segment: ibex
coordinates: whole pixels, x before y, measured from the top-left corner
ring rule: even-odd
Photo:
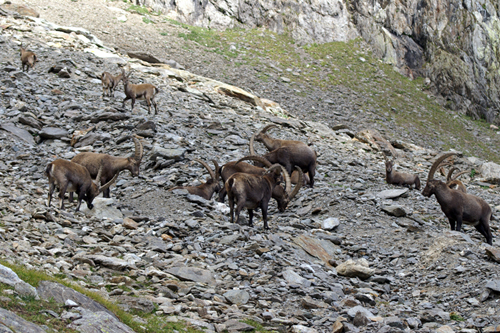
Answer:
[[[303,160],[303,165],[307,165],[307,167],[301,169],[309,174],[304,176],[304,180],[309,183],[312,188],[313,186],[316,167],[316,163],[317,155],[315,151],[306,144],[300,141],[275,139],[269,136],[266,132],[271,128],[278,127],[277,125],[271,124],[266,126],[256,134],[253,134],[250,140],[250,155],[255,155],[254,141],[262,142],[269,152],[285,147],[291,148],[290,154],[295,155],[295,159],[299,160],[299,159]],[[283,164],[280,162],[274,162],[266,157],[270,162]],[[292,175],[292,182],[294,182],[294,175]],[[294,166],[289,169],[294,171]]]
[[[22,65],[22,69],[24,73],[25,69],[26,66],[26,71],[29,71],[29,68],[33,68],[37,60],[36,54],[30,51],[26,51],[21,44],[20,49],[20,53]]]
[[[407,185],[409,186],[414,185],[415,189],[420,190],[421,186],[421,183],[418,175],[414,175],[406,173],[401,173],[394,170],[393,168],[395,160],[390,160],[384,155],[385,159],[386,175],[386,182],[389,184],[399,185],[400,186]]]
[[[198,159],[193,160],[201,164],[206,168],[209,173],[211,178],[204,183],[200,185],[196,186],[179,186],[169,189],[169,191],[176,189],[185,189],[191,194],[197,195],[207,200],[210,200],[215,192],[219,192],[221,188],[219,181],[219,168],[217,163],[214,159],[213,161],[215,168],[215,173],[208,165],[208,164],[203,161]]]
[[[236,173],[229,177],[225,184],[226,191],[227,191],[230,210],[231,223],[234,223],[234,216],[236,213],[236,223],[239,223],[240,212],[244,208],[248,208],[249,218],[249,226],[253,228],[253,209],[261,208],[264,222],[264,229],[269,229],[267,217],[268,204],[272,195],[272,191],[279,181],[282,170],[285,178],[287,193],[290,188],[290,178],[286,170],[280,164],[273,164],[264,175],[258,175],[243,173]],[[233,207],[236,203],[236,209]]]
[[[125,106],[125,102],[130,99],[132,99],[131,106],[131,110],[133,111],[136,99],[145,99],[148,105],[148,114],[151,113],[151,104],[153,104],[155,111],[155,115],[157,112],[157,105],[154,99],[155,95],[159,92],[158,88],[151,84],[131,84],[128,79],[131,73],[130,71],[127,76],[122,68],[122,80],[124,85],[124,89],[126,97],[123,101],[123,109]]]
[[[225,183],[229,177],[236,173],[246,173],[250,174],[263,175],[266,173],[266,169],[249,164],[241,161],[248,160],[255,160],[260,162],[268,168],[272,166],[270,162],[259,156],[247,156],[235,162],[230,162],[221,167],[220,172],[223,183]],[[278,209],[280,212],[284,212],[287,206],[296,195],[300,189],[303,183],[303,179],[304,175],[302,171],[299,167],[297,173],[298,177],[297,184],[291,193],[285,189],[279,184],[275,186],[272,192],[272,198],[276,200]],[[219,201],[223,203],[227,192],[224,186],[219,193]]]
[[[429,172],[426,186],[422,192],[424,196],[429,197],[434,194],[443,212],[449,220],[451,230],[461,231],[462,222],[472,225],[485,237],[488,244],[492,245],[492,236],[489,225],[492,213],[491,207],[481,198],[449,188],[446,183],[439,180],[433,179],[434,174],[439,167],[440,163],[449,157],[455,155],[455,153],[446,153],[439,157],[432,166]]]
[[[135,177],[139,176],[139,169],[143,154],[143,147],[140,141],[136,138],[132,137],[135,144],[135,152],[134,156],[128,157],[116,157],[105,154],[87,152],[76,155],[71,161],[81,165],[88,169],[92,177],[96,177],[98,175],[99,167],[102,165],[103,170],[100,179],[101,183],[106,183],[122,170],[129,170],[134,178]],[[107,198],[111,197],[109,189],[106,189],[102,195]],[[72,199],[72,194],[70,194],[70,198]]]
[[[103,72],[101,76],[101,80],[103,89],[103,97],[106,96],[111,96],[114,91],[118,85],[120,81],[122,81],[123,74],[118,74],[117,76],[113,76],[111,73],[107,72]]]
[[[459,177],[465,174],[470,173],[470,170],[462,171],[455,167],[451,167],[449,171],[447,176],[446,183],[449,188],[458,190],[464,193],[468,193],[467,192],[465,185],[459,180],[458,179]],[[453,173],[458,170],[459,172],[454,176],[453,177]]]
[[[49,180],[48,206],[50,207],[53,192],[56,186],[59,188],[60,205],[60,209],[64,209],[64,198],[66,191],[76,192],[78,196],[78,203],[76,209],[77,212],[80,207],[82,200],[85,200],[89,209],[93,208],[92,202],[97,195],[103,191],[109,188],[119,175],[117,174],[108,182],[103,186],[99,186],[100,182],[99,181],[93,182],[89,172],[86,168],[78,164],[69,161],[58,159],[46,165],[45,174]],[[103,167],[100,167],[98,176],[100,176]]]

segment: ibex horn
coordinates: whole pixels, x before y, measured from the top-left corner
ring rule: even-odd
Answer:
[[[216,177],[214,172],[213,171],[206,162],[203,161],[199,159],[195,159],[193,160],[201,164],[206,168],[210,175],[213,180],[216,181]]]
[[[434,163],[431,167],[430,171],[429,172],[427,181],[429,181],[433,179],[435,173],[439,167],[441,163],[442,162],[446,159],[452,156],[456,155],[457,154],[452,152],[450,153],[446,153],[439,157]]]
[[[119,174],[119,172],[117,172],[111,180],[104,185],[100,187],[99,188],[99,193],[100,193],[109,188],[116,180]]]
[[[238,160],[236,163],[237,164],[242,161],[249,160],[257,161],[262,163],[267,167],[271,167],[272,165],[272,163],[270,162],[265,158],[261,156],[249,155]]]
[[[304,174],[301,168],[297,166],[294,168],[296,168],[299,174],[299,179],[292,193],[289,194],[289,201],[290,201],[296,196],[300,189],[302,187]]]
[[[133,140],[135,145],[135,154],[134,158],[138,161],[141,161],[143,156],[143,146],[139,139],[135,138],[137,137],[132,137]]]

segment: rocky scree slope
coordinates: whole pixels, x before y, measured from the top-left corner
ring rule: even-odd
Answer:
[[[476,231],[465,225],[465,233],[451,232],[435,199],[424,198],[418,191],[396,188],[385,183],[383,158],[377,145],[363,139],[355,139],[320,123],[279,117],[261,107],[217,92],[225,84],[166,66],[155,66],[98,48],[85,32],[57,27],[41,20],[0,17],[2,28],[0,54],[1,184],[0,193],[2,257],[53,274],[60,274],[123,305],[124,309],[167,315],[166,320],[182,320],[205,331],[246,330],[240,319],[274,330],[302,332],[394,332],[408,330],[420,332],[442,331],[479,332],[499,323],[498,294],[499,289],[498,240],[490,248]],[[254,228],[229,223],[227,206],[178,191],[166,191],[175,185],[196,184],[207,174],[198,164],[190,165],[192,158],[215,159],[221,164],[247,155],[249,136],[269,122],[284,125],[273,135],[308,142],[319,152],[318,178],[314,189],[304,187],[284,214],[278,213],[273,202],[270,209],[270,231],[264,231],[260,220]],[[133,143],[126,137],[131,134],[142,135],[145,149],[140,178],[133,178],[122,172],[110,199],[96,199],[94,209],[75,213],[71,204],[65,212],[45,205],[48,187],[43,171],[47,163],[57,158],[69,159],[81,151],[96,151],[123,157],[133,152]],[[101,99],[100,73],[105,70],[117,72],[116,63],[129,63],[133,69],[132,80],[153,83],[163,90],[158,97],[159,115],[149,118],[144,104],[138,103],[134,111],[120,108],[123,95],[119,88],[114,97]],[[417,173],[423,180],[437,152],[401,143],[399,170]],[[464,180],[469,192],[480,196],[494,207],[500,206],[499,188],[472,180]],[[40,60],[32,73],[21,73],[18,52],[19,43],[27,41]],[[462,157],[456,160],[461,167],[478,167],[479,159]],[[279,113],[280,106],[268,101],[266,109]],[[498,237],[498,222],[492,222],[493,234]],[[52,67],[60,73],[48,73]]]

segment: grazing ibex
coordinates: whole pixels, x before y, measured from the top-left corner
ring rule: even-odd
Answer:
[[[106,96],[112,96],[112,94],[118,85],[120,81],[122,81],[123,74],[118,74],[117,76],[113,76],[111,73],[107,72],[103,72],[101,76],[101,80],[103,89],[103,97]]]
[[[169,189],[169,191],[176,189],[183,189],[187,190],[190,194],[197,195],[207,200],[210,200],[215,192],[219,192],[221,188],[219,181],[219,168],[217,163],[214,159],[213,161],[215,168],[215,173],[208,165],[208,164],[203,161],[198,159],[193,160],[201,164],[206,168],[209,173],[211,178],[204,183],[200,185],[194,186],[179,186]]]
[[[95,197],[103,191],[109,188],[116,179],[118,175],[118,173],[108,182],[103,186],[99,186],[100,182],[98,180],[94,183],[88,170],[84,167],[78,164],[69,161],[58,159],[46,165],[45,174],[49,180],[48,206],[50,206],[53,192],[56,186],[59,188],[60,205],[60,209],[64,209],[64,198],[66,191],[72,192],[76,192],[78,196],[78,203],[76,209],[77,212],[80,207],[82,200],[85,200],[89,209],[94,208],[92,203]],[[102,171],[102,167],[100,167],[98,176]]]
[[[481,198],[449,188],[446,183],[439,180],[433,179],[434,174],[439,167],[440,163],[449,157],[455,155],[455,153],[446,153],[439,157],[432,166],[429,172],[426,186],[422,192],[424,196],[429,197],[434,194],[443,212],[449,220],[451,230],[461,231],[462,222],[472,225],[485,237],[488,244],[492,245],[492,236],[489,225],[492,213],[491,207]]]
[[[313,188],[316,165],[317,154],[313,149],[306,144],[300,141],[290,140],[285,140],[273,138],[266,133],[270,129],[279,126],[272,124],[265,126],[262,130],[257,133],[252,135],[249,146],[250,150],[250,155],[255,155],[254,141],[262,142],[269,152],[285,147],[292,148],[289,151],[291,155],[297,155],[294,159],[302,159],[304,164],[308,167],[301,169],[308,174],[306,174],[303,179]],[[296,182],[294,176],[292,173],[292,182]],[[280,162],[274,162],[270,160],[270,162],[283,164]],[[294,166],[290,168],[294,171]]]
[[[221,167],[220,173],[224,184],[230,176],[236,173],[246,173],[250,174],[263,175],[266,173],[266,169],[249,164],[241,161],[248,160],[255,160],[262,163],[264,165],[269,168],[273,165],[263,157],[255,156],[247,156],[235,162],[230,162]],[[272,192],[272,198],[276,200],[278,209],[280,212],[284,212],[288,205],[298,192],[303,184],[303,179],[304,175],[302,171],[299,167],[297,173],[298,177],[297,184],[292,192],[287,192],[279,183],[275,186]],[[226,189],[223,187],[219,193],[219,201],[223,203],[226,193]]]
[[[239,223],[240,212],[244,208],[248,208],[249,218],[249,226],[253,228],[253,210],[259,208],[261,209],[264,222],[264,229],[268,229],[267,213],[269,201],[272,195],[272,191],[279,181],[282,170],[285,178],[286,188],[287,194],[290,190],[290,178],[286,170],[280,164],[273,164],[264,175],[259,175],[243,173],[236,173],[229,177],[225,184],[226,191],[227,191],[230,210],[231,223],[234,223],[234,216],[236,213],[236,223]],[[236,203],[236,209],[233,207]]]
[[[385,159],[386,175],[386,182],[389,184],[399,185],[400,186],[407,185],[409,186],[414,185],[416,190],[420,190],[421,186],[421,183],[418,175],[414,175],[406,173],[402,173],[398,172],[393,169],[395,160],[390,160],[384,155]]]
[[[29,71],[29,68],[33,68],[37,60],[36,54],[23,48],[22,44],[21,43],[20,50],[21,61],[22,63],[22,68],[23,72],[25,71],[25,67],[26,67],[26,71]]]
[[[100,168],[101,164],[103,169],[100,179],[101,183],[106,183],[122,170],[129,170],[134,178],[135,177],[139,176],[140,165],[143,154],[143,147],[140,141],[136,138],[132,137],[135,144],[135,152],[134,156],[128,157],[116,157],[105,154],[86,152],[77,155],[70,161],[81,165],[88,169],[92,177],[96,177]],[[103,194],[104,197],[109,198],[110,196],[110,190],[106,189]]]
[[[151,84],[131,84],[128,79],[131,73],[130,71],[127,76],[122,68],[122,80],[124,85],[124,89],[126,97],[123,101],[123,109],[125,106],[125,102],[130,99],[132,99],[131,106],[131,110],[133,111],[136,99],[145,99],[148,105],[148,114],[151,113],[151,104],[153,104],[155,111],[155,115],[157,112],[157,105],[154,99],[155,95],[159,92],[158,88]]]

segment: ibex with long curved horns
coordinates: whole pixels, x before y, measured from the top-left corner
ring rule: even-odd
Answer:
[[[482,198],[449,188],[447,184],[439,180],[433,179],[434,174],[444,160],[456,154],[457,153],[446,153],[439,157],[432,166],[429,172],[426,186],[422,192],[424,196],[429,197],[434,194],[443,212],[449,220],[451,230],[461,231],[462,223],[473,225],[486,239],[487,243],[492,245],[492,236],[489,224],[492,213],[491,207]]]
[[[213,161],[215,169],[215,173],[208,165],[208,164],[203,161],[198,159],[193,160],[201,164],[206,168],[209,173],[211,178],[204,183],[200,185],[194,186],[179,186],[169,189],[169,191],[176,189],[183,189],[187,190],[190,194],[197,195],[209,201],[215,192],[219,192],[221,188],[219,182],[219,168],[217,163],[214,159]]]

